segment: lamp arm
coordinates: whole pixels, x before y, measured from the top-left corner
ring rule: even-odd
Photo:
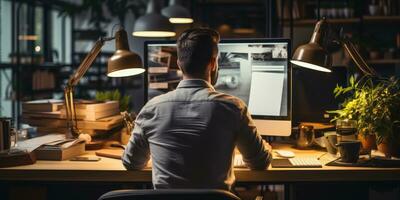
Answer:
[[[90,67],[100,52],[106,41],[109,41],[114,39],[114,37],[104,37],[106,38],[100,37],[102,38],[98,39],[91,50],[84,59],[78,68],[73,75],[69,78],[68,85],[73,86],[75,86]]]
[[[380,75],[372,68],[368,65],[359,53],[355,46],[354,45],[350,40],[346,39],[345,39],[341,41],[342,47],[347,51],[359,70],[360,70],[366,75],[377,77]]]
[[[80,132],[77,126],[76,111],[75,113],[74,100],[73,91],[75,86],[90,67],[98,55],[104,45],[106,41],[114,40],[114,37],[102,37],[98,40],[97,40],[90,52],[89,52],[80,65],[73,75],[70,77],[66,86],[64,89],[65,104],[66,114],[67,126],[68,130],[72,137],[77,137],[80,133]]]

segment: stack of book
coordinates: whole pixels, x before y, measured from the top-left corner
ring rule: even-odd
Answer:
[[[119,105],[118,101],[99,102],[77,101],[75,104],[77,123],[78,128],[85,133],[93,135],[104,133],[123,126],[123,120],[119,112]],[[24,102],[22,105],[22,122],[37,128],[38,133],[67,133],[66,110],[63,101],[55,100],[38,100],[34,101]]]

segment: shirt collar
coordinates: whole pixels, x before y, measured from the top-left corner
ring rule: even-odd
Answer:
[[[214,90],[214,88],[211,84],[206,81],[202,79],[187,79],[185,80],[181,80],[177,87],[178,88],[209,88],[213,90]]]

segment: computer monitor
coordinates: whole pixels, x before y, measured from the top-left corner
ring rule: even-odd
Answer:
[[[291,65],[289,65],[290,39],[240,39],[238,40],[222,40],[219,45],[219,55],[218,59],[219,69],[219,77],[215,86],[217,91],[233,95],[240,98],[245,102],[258,130],[261,135],[276,136],[289,136],[291,132]],[[177,66],[177,58],[176,41],[145,41],[144,63],[147,74],[146,79],[148,86],[145,90],[145,96],[149,99],[175,89],[182,77],[182,73]]]

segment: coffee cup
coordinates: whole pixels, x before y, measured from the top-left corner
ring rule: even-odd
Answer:
[[[338,147],[340,154],[341,158],[340,161],[347,163],[355,163],[358,161],[359,157],[360,150],[361,146],[361,142],[357,140],[350,140],[346,141],[343,141],[339,142],[336,146]]]
[[[324,134],[324,138],[323,136],[322,139],[324,143],[328,153],[332,155],[336,156],[338,149],[336,146],[337,142],[337,136],[335,132],[328,132]]]

